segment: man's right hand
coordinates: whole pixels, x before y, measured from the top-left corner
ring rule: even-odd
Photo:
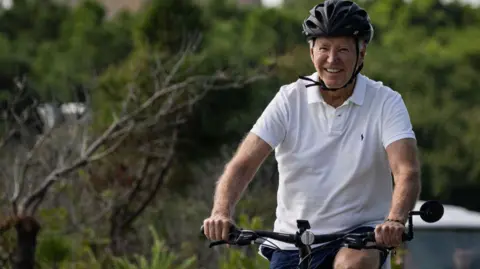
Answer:
[[[233,225],[233,222],[231,218],[224,215],[214,214],[209,217],[210,218],[205,219],[203,223],[205,236],[210,240],[214,241],[221,240],[228,240],[228,235],[231,225]]]

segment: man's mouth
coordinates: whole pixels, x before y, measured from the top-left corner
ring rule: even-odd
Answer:
[[[327,68],[323,69],[329,73],[337,73],[341,71],[341,69]]]

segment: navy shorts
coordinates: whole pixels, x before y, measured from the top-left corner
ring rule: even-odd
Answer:
[[[260,249],[261,254],[267,258],[270,262],[270,269],[296,269],[299,263],[299,254],[298,250],[278,250],[268,247],[262,246]],[[318,247],[312,249],[312,257],[309,269],[329,269],[333,268],[333,263],[336,255],[342,246],[340,242],[331,244],[327,247]],[[360,227],[352,231],[354,233],[359,233],[372,231],[375,229],[371,227]],[[385,263],[388,253],[382,251],[379,256],[381,266]]]

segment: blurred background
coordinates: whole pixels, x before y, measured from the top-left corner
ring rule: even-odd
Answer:
[[[268,268],[267,262],[257,254],[257,247],[211,249],[199,233],[199,227],[210,212],[215,182],[238,145],[280,86],[314,72],[308,53],[308,46],[301,34],[301,22],[318,1],[302,0],[122,0],[85,1],[75,0],[3,0],[0,12],[0,77],[1,141],[0,176],[0,268],[137,268],[148,269],[206,268]],[[437,199],[446,205],[445,218],[435,225],[419,222],[415,239],[399,249],[392,259],[392,267],[412,269],[480,268],[480,199],[476,196],[480,191],[480,1],[396,0],[363,0],[357,2],[369,11],[375,30],[375,37],[368,49],[364,74],[387,85],[401,93],[409,110],[420,148],[422,164],[422,200]],[[278,177],[274,157],[270,156],[244,194],[235,211],[237,225],[253,229],[271,229],[273,225]]]

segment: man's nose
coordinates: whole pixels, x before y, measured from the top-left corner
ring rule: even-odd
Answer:
[[[338,53],[336,51],[332,50],[328,53],[327,62],[329,63],[333,63],[337,61],[338,59]]]

